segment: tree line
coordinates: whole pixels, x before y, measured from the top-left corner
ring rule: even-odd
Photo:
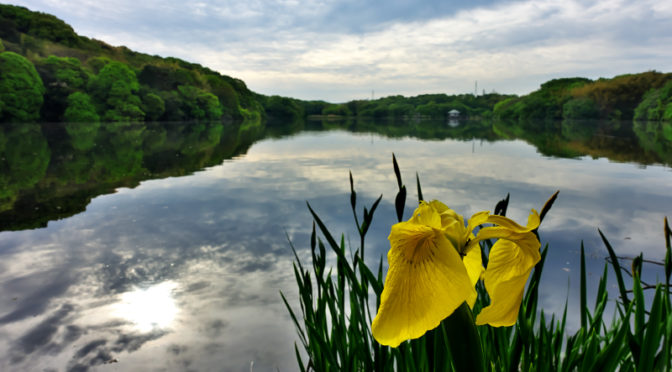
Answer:
[[[494,117],[505,120],[531,121],[548,120],[571,120],[594,119],[613,121],[629,120],[660,121],[672,121],[672,74],[652,71],[635,74],[627,74],[608,79],[602,78],[594,81],[586,78],[571,78],[555,79],[541,85],[540,89],[521,97],[512,97],[499,102],[493,108]]]

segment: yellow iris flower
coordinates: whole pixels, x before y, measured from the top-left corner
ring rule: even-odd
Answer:
[[[372,334],[379,343],[395,347],[405,340],[417,338],[435,327],[465,301],[472,307],[478,297],[474,286],[481,277],[492,302],[477,315],[476,324],[489,324],[493,326],[510,326],[515,324],[525,285],[531,270],[540,259],[540,243],[533,231],[539,226],[540,220],[538,213],[532,209],[525,228],[505,217],[479,212],[470,218],[466,226],[462,217],[439,201],[422,201],[409,220],[393,225],[389,237],[391,247],[388,253],[389,266],[378,312],[372,323]],[[487,269],[483,270],[479,240],[498,239],[490,251]],[[481,228],[476,236],[472,233],[477,226],[488,223],[495,225]]]

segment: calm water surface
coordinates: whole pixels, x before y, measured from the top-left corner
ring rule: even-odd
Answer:
[[[425,127],[370,127],[322,123],[329,131],[300,127],[284,128],[182,124],[169,127],[107,126],[30,127],[5,131],[2,138],[3,184],[0,243],[0,371],[48,370],[201,371],[297,370],[294,353],[295,331],[280,297],[281,290],[293,305],[298,306],[288,236],[306,258],[311,224],[306,201],[320,214],[332,231],[357,244],[349,203],[348,170],[353,172],[360,207],[384,195],[368,236],[367,257],[373,263],[387,252],[389,227],[396,221],[392,206],[397,189],[390,156],[394,151],[409,189],[406,218],[414,208],[416,171],[421,178],[425,199],[439,199],[463,215],[493,209],[496,202],[511,193],[508,216],[524,223],[531,207],[539,210],[548,197],[559,189],[561,195],[540,229],[542,243],[550,245],[541,294],[541,308],[559,314],[569,296],[570,312],[578,305],[578,250],[583,239],[589,258],[590,284],[594,292],[607,255],[596,229],[604,231],[619,255],[663,259],[662,217],[672,215],[670,142],[652,135],[626,140],[586,136],[595,126],[565,129],[547,142],[513,135],[504,128],[491,128],[479,136],[468,129],[478,124],[462,123],[438,134]],[[645,275],[652,281],[663,276],[660,268],[645,266]],[[570,328],[577,328],[578,319],[570,318]]]

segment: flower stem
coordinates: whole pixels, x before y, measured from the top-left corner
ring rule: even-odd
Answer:
[[[448,338],[448,345],[450,349],[455,370],[459,372],[478,372],[485,371],[485,360],[480,338],[476,327],[472,313],[465,301],[461,306],[457,308],[453,314],[444,320],[445,325]]]

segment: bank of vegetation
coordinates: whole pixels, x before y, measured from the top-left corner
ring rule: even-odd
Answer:
[[[596,119],[615,121],[628,120],[650,120],[655,121],[672,119],[672,74],[652,71],[642,73],[621,75],[608,79],[602,78],[594,81],[586,78],[568,78],[552,80],[541,85],[540,89],[522,97],[512,97],[497,103],[493,108],[494,116],[499,119],[520,121]]]
[[[479,95],[469,94],[452,95],[440,94],[426,94],[410,97],[398,95],[385,97],[374,100],[355,100],[338,104],[321,101],[302,101],[289,98],[272,97],[273,105],[263,104],[274,112],[285,112],[283,119],[305,116],[341,118],[410,119],[424,118],[439,119],[448,119],[452,117],[474,119],[492,119],[508,122],[549,122],[567,120],[598,120],[616,123],[622,121],[672,121],[672,74],[652,71],[593,80],[579,77],[555,79],[542,84],[538,90],[522,96],[493,93]]]

